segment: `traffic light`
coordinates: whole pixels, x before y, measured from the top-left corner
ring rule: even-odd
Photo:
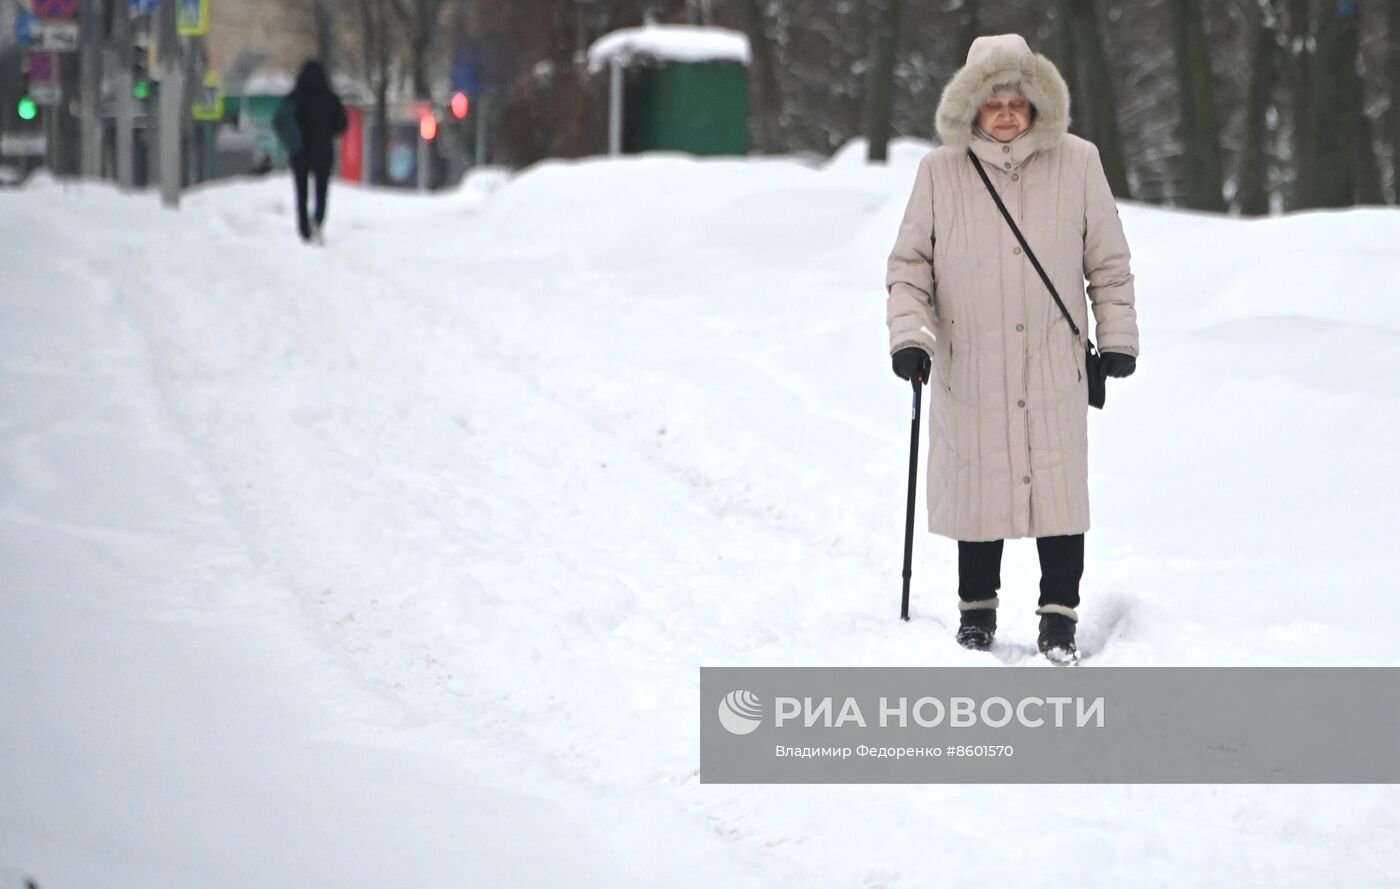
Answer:
[[[148,59],[144,53],[137,53],[134,58],[131,71],[132,85],[132,97],[138,101],[146,101],[152,94],[152,83],[150,73],[150,67]]]
[[[436,117],[430,112],[424,114],[420,119],[420,135],[426,141],[431,141],[435,139],[438,131],[438,123]]]
[[[17,109],[18,116],[23,120],[28,121],[33,120],[37,115],[37,105],[31,96],[27,94],[21,97],[18,102]]]
[[[450,105],[451,111],[456,119],[461,120],[466,118],[470,109],[470,103],[468,95],[463,91],[456,91],[452,97]]]

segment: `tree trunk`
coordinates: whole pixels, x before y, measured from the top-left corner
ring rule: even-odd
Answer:
[[[374,97],[369,164],[369,173],[365,179],[375,184],[385,184],[388,178],[388,96],[391,56],[391,37],[388,0],[358,0],[361,30],[360,36],[365,76],[372,89]]]
[[[894,93],[894,70],[899,41],[902,0],[884,0],[884,7],[881,12],[876,44],[875,60],[870,73],[867,122],[868,160],[872,162],[886,162],[888,155],[888,144],[891,136]]]
[[[837,148],[853,137],[861,135],[867,131],[869,105],[863,101],[867,91],[865,87],[870,75],[869,64],[872,58],[872,41],[871,24],[877,15],[870,3],[861,3],[850,16],[851,45],[860,48],[852,60],[851,73],[847,75],[850,81],[850,88],[842,91],[845,119],[838,129],[828,133],[831,149]]]
[[[1212,77],[1200,0],[1175,0],[1173,7],[1179,90],[1182,112],[1182,141],[1184,149],[1186,193],[1185,206],[1195,209],[1221,212],[1227,209],[1223,196],[1221,160],[1212,94]]]
[[[1389,111],[1392,171],[1392,203],[1400,205],[1400,2],[1392,1],[1389,6],[1387,56],[1390,92],[1390,106]]]
[[[1083,64],[1070,69],[1076,79],[1071,93],[1079,99],[1078,106],[1089,121],[1086,137],[1098,147],[1108,181],[1115,196],[1131,198],[1127,175],[1127,167],[1118,115],[1114,80],[1093,0],[1068,0],[1060,5],[1070,33],[1069,42],[1074,58]]]
[[[741,0],[744,23],[751,47],[751,67],[755,80],[757,137],[759,153],[777,154],[784,152],[781,123],[782,109],[782,96],[777,77],[774,51],[765,22],[761,0]]]
[[[1356,168],[1356,202],[1361,205],[1378,206],[1385,203],[1380,181],[1379,166],[1374,146],[1373,131],[1370,119],[1363,110],[1358,116],[1357,123]]]
[[[1293,158],[1295,178],[1291,209],[1303,209],[1315,205],[1317,166],[1314,149],[1313,88],[1312,70],[1313,36],[1310,0],[1289,0],[1289,27],[1290,67],[1289,86],[1291,95],[1293,135]]]
[[[1240,213],[1247,216],[1266,216],[1269,211],[1269,137],[1267,117],[1275,82],[1275,75],[1278,17],[1277,0],[1259,0],[1258,4],[1246,3],[1245,8],[1251,30],[1252,48],[1250,53],[1248,82],[1244,113],[1244,131],[1238,171],[1238,197]]]
[[[1314,70],[1313,145],[1316,164],[1311,207],[1345,207],[1355,204],[1357,188],[1358,123],[1362,113],[1360,79],[1357,66],[1358,42],[1356,3],[1325,3],[1318,21],[1317,38],[1317,64]]]
[[[979,0],[962,0],[956,8],[958,41],[958,54],[955,60],[959,66],[965,61],[972,42],[978,35],[979,21],[980,17]]]
[[[414,98],[421,100],[431,100],[431,86],[428,75],[428,66],[442,0],[390,0],[393,9],[405,33],[409,47],[409,61]]]
[[[1088,138],[1085,128],[1088,119],[1078,110],[1078,103],[1072,100],[1078,95],[1078,91],[1082,78],[1079,74],[1079,53],[1076,43],[1073,19],[1070,10],[1071,0],[1060,0],[1058,12],[1058,32],[1060,48],[1060,67],[1071,93],[1072,108],[1070,132]]]
[[[329,76],[334,74],[337,63],[336,26],[336,14],[337,4],[332,0],[313,0],[314,28],[316,37],[318,58]]]
[[[415,0],[408,15],[403,24],[408,33],[410,56],[411,77],[413,94],[416,99],[425,100],[431,96],[425,68],[428,44],[423,25],[425,0]]]

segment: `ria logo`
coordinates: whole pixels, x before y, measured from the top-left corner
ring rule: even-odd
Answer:
[[[725,696],[719,704],[718,714],[721,725],[732,734],[745,735],[755,730],[761,723],[763,712],[761,701],[757,695],[747,690],[736,690]]]

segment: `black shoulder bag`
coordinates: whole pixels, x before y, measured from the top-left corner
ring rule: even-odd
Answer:
[[[967,152],[983,182],[1024,251],[1050,292],[1077,339],[1085,344],[1085,365],[1088,384],[1088,402],[1092,407],[1103,409],[1106,397],[1106,376],[1099,353],[1091,340],[1083,336],[1057,293],[1056,289],[1014,221],[994,187],[981,163],[970,147]]]

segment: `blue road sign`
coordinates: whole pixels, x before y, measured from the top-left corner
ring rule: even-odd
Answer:
[[[14,35],[17,42],[22,45],[28,46],[34,42],[34,27],[38,21],[37,17],[26,11],[20,11],[16,18],[14,25]]]
[[[458,50],[455,56],[450,75],[453,90],[465,92],[469,97],[476,98],[482,91],[482,81],[478,59],[479,53],[476,47],[469,45]]]
[[[133,16],[138,16],[147,15],[155,11],[160,6],[160,0],[130,0],[130,8]]]

